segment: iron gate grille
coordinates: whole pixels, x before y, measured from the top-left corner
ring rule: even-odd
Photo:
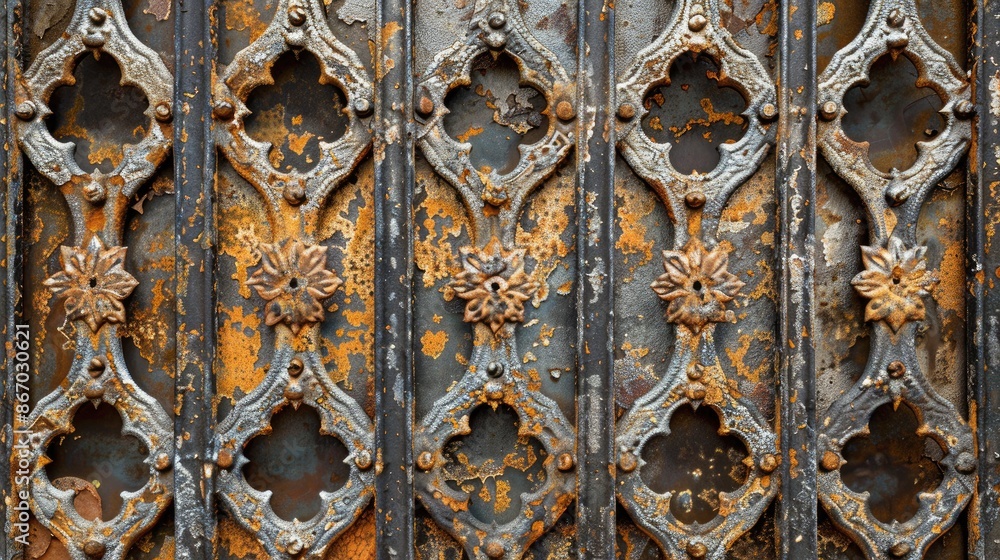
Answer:
[[[1000,558],[1000,251],[991,244],[1000,218],[1000,8],[995,3],[921,0],[578,0],[217,0],[11,0],[3,3],[3,247],[4,450],[11,467],[2,484],[6,525],[3,559],[395,558],[675,558]]]

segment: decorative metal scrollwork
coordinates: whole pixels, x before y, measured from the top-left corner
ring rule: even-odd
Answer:
[[[72,216],[74,246],[61,246],[61,270],[44,282],[64,304],[67,321],[73,323],[75,355],[65,384],[42,399],[26,421],[32,439],[28,488],[33,515],[64,543],[72,559],[122,559],[132,544],[158,520],[173,499],[173,459],[172,422],[160,405],[134,382],[125,363],[118,328],[127,322],[123,302],[139,283],[124,267],[127,248],[122,246],[125,215],[134,194],[170,153],[172,134],[172,77],[159,56],[136,39],[129,29],[120,0],[79,0],[65,34],[43,51],[24,75],[23,85],[17,90],[16,133],[20,145],[35,167],[63,191]],[[122,84],[140,88],[149,100],[149,128],[139,145],[124,145],[124,158],[111,173],[83,172],[74,159],[75,144],[56,141],[43,122],[50,115],[49,98],[57,87],[74,83],[73,71],[78,59],[90,52],[112,55],[122,69]],[[78,408],[88,402],[111,404],[123,418],[123,434],[137,437],[148,449],[149,479],[137,492],[122,492],[123,507],[112,520],[85,519],[74,507],[75,491],[54,486],[46,474],[46,450],[55,437],[74,432],[73,419]]]
[[[459,192],[469,213],[473,246],[461,249],[462,272],[452,280],[451,289],[466,302],[464,320],[474,324],[474,347],[465,374],[415,427],[413,440],[417,467],[415,481],[417,494],[434,519],[461,543],[470,558],[520,558],[531,544],[552,527],[574,498],[575,432],[556,403],[538,391],[537,384],[521,367],[523,357],[518,351],[515,328],[524,318],[524,304],[539,287],[524,271],[524,249],[515,246],[516,221],[530,193],[556,169],[572,147],[573,85],[558,60],[529,34],[516,2],[505,0],[481,0],[476,4],[468,37],[438,55],[418,87],[417,111],[425,121],[418,134],[419,146],[436,171]],[[477,170],[470,161],[471,145],[453,140],[444,129],[445,97],[454,88],[470,84],[471,62],[482,53],[508,53],[517,63],[522,83],[538,89],[555,112],[544,137],[535,144],[520,146],[520,158],[513,170],[502,175],[495,170]],[[521,494],[522,511],[512,521],[502,524],[482,522],[469,512],[469,493],[448,485],[444,447],[453,438],[471,433],[469,417],[478,406],[511,406],[519,418],[518,436],[537,438],[547,453],[536,490]]]
[[[973,111],[968,80],[951,55],[935,44],[923,27],[914,0],[874,0],[860,34],[834,57],[819,79],[819,146],[832,168],[858,192],[866,209],[871,246],[861,247],[865,268],[851,283],[868,301],[864,316],[871,324],[871,349],[866,369],[855,385],[833,404],[820,425],[818,490],[821,501],[834,520],[873,558],[900,557],[918,560],[937,537],[952,525],[973,494],[976,463],[971,430],[951,403],[937,394],[920,368],[916,352],[917,323],[926,317],[923,300],[937,280],[927,269],[926,248],[916,245],[916,227],[919,211],[930,190],[954,168],[969,144]],[[920,421],[918,435],[933,438],[946,454],[939,462],[944,478],[935,490],[920,493],[917,514],[903,522],[884,523],[872,514],[868,494],[853,491],[842,480],[843,448],[850,439],[867,433],[872,412],[886,403],[910,406]],[[880,172],[868,160],[868,144],[851,141],[842,128],[844,94],[853,86],[867,82],[869,70],[876,59],[884,55],[909,57],[919,71],[918,85],[932,87],[944,102],[945,129],[934,139],[917,143],[918,159],[909,169]]]
[[[723,558],[729,545],[754,524],[776,493],[778,457],[775,435],[757,410],[733,390],[720,364],[714,341],[715,324],[736,320],[727,304],[735,298],[744,284],[728,270],[728,252],[713,239],[721,212],[733,190],[754,173],[768,151],[771,132],[768,122],[777,118],[775,90],[758,58],[735,43],[721,23],[717,0],[683,0],[675,7],[670,26],[648,47],[640,52],[618,86],[619,148],[634,170],[653,187],[677,225],[673,250],[663,250],[664,272],[651,286],[656,295],[668,302],[666,321],[677,324],[675,346],[667,372],[652,390],[638,399],[618,424],[616,439],[618,447],[618,499],[644,531],[656,541],[666,557]],[[643,99],[654,87],[669,82],[669,68],[685,52],[707,55],[720,66],[720,84],[738,89],[749,103],[744,115],[749,124],[746,134],[736,143],[720,145],[721,158],[714,171],[681,175],[669,160],[670,145],[652,142],[639,125],[645,112]],[[647,486],[640,476],[643,450],[654,436],[668,435],[671,416],[683,405],[708,406],[721,416],[720,433],[738,437],[749,450],[747,479],[735,492],[720,492],[718,515],[708,523],[685,524],[675,517],[670,508],[671,493],[659,494]]]
[[[371,137],[367,119],[372,109],[372,90],[369,76],[355,53],[338,41],[326,23],[323,4],[317,0],[280,0],[275,17],[263,34],[236,56],[216,86],[213,115],[217,121],[216,143],[235,169],[254,186],[267,205],[274,243],[260,245],[261,264],[247,281],[265,302],[265,323],[276,330],[275,348],[268,372],[258,387],[239,401],[219,427],[214,451],[219,469],[217,488],[223,503],[239,524],[254,534],[272,558],[322,558],[332,542],[357,519],[374,495],[374,426],[359,404],[331,381],[319,353],[319,326],[324,318],[323,303],[343,282],[326,264],[327,247],[314,243],[321,208],[331,191],[337,188],[369,150]],[[321,69],[320,83],[337,85],[348,97],[346,134],[334,142],[321,142],[319,162],[308,172],[275,170],[268,158],[272,145],[252,139],[245,130],[244,120],[250,113],[245,103],[255,87],[273,83],[271,67],[282,54],[289,51],[309,51],[318,59]],[[322,507],[312,519],[287,521],[278,517],[269,504],[271,492],[254,490],[243,476],[244,448],[253,437],[269,433],[271,418],[286,405],[296,408],[304,404],[319,411],[322,434],[336,436],[348,449],[349,480],[335,492],[320,492]]]

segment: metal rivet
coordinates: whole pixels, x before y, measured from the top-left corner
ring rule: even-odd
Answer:
[[[976,467],[975,458],[971,452],[961,452],[957,458],[955,465],[956,470],[964,474],[972,473]]]
[[[894,361],[887,365],[886,369],[890,376],[894,378],[898,378],[903,376],[906,372],[906,368],[904,364],[900,361]]]
[[[630,103],[622,103],[619,107],[617,112],[618,116],[621,120],[628,121],[634,118],[636,114],[636,110],[634,106]]]
[[[366,450],[361,450],[355,457],[355,463],[357,467],[361,470],[365,470],[369,469],[372,465],[372,458],[370,453]]]
[[[83,191],[84,198],[90,203],[97,204],[104,202],[107,196],[105,188],[99,183],[95,181],[93,181],[84,186]]]
[[[105,43],[105,39],[103,35],[98,34],[90,34],[83,37],[82,41],[85,46],[89,48],[98,48],[102,47]]]
[[[561,471],[565,472],[569,471],[573,468],[574,464],[574,459],[570,453],[563,453],[559,455],[557,462],[557,468]]]
[[[625,451],[621,453],[619,460],[619,467],[623,472],[628,473],[634,471],[637,466],[637,460],[635,455],[630,452]]]
[[[687,375],[689,379],[693,380],[697,380],[701,378],[703,374],[702,372],[702,368],[700,364],[693,364],[688,368]]]
[[[288,13],[288,19],[291,24],[295,26],[300,26],[304,24],[306,20],[307,15],[305,9],[301,6],[296,5],[289,8]]]
[[[686,392],[686,395],[689,400],[697,401],[701,400],[705,398],[707,394],[705,387],[699,383],[689,385]]]
[[[224,101],[216,104],[213,110],[213,115],[218,119],[223,120],[227,120],[233,117],[234,113],[234,105]]]
[[[303,186],[299,184],[293,184],[284,188],[283,193],[284,199],[291,205],[296,206],[302,204],[305,200],[305,191]]]
[[[689,19],[688,25],[690,30],[696,32],[700,31],[705,28],[707,23],[707,19],[702,15],[696,14]]]
[[[900,557],[904,556],[910,553],[911,549],[910,544],[903,542],[897,542],[890,548],[890,552],[893,556]]]
[[[899,49],[907,46],[909,42],[909,38],[905,35],[891,36],[887,41],[887,45],[891,48]]]
[[[504,14],[500,12],[497,12],[490,15],[488,22],[489,26],[494,29],[500,29],[504,27],[506,23],[506,18]]]
[[[154,114],[156,119],[161,122],[167,122],[171,120],[172,116],[172,112],[169,103],[165,102],[161,102],[156,106]]]
[[[419,454],[417,460],[417,464],[418,468],[424,471],[428,471],[433,468],[434,464],[434,457],[432,453],[428,451],[424,451]]]
[[[216,464],[223,469],[228,469],[233,465],[234,459],[232,451],[228,449],[223,449],[219,451],[216,461]]]
[[[36,110],[35,104],[30,101],[25,101],[17,105],[15,112],[16,116],[22,120],[26,121],[31,119],[35,116]]]
[[[691,208],[699,208],[703,206],[706,202],[706,198],[704,193],[700,191],[694,191],[688,193],[685,197],[685,203]]]
[[[83,551],[88,557],[95,558],[99,558],[103,557],[106,551],[106,548],[104,544],[95,540],[88,540],[83,546]]]
[[[303,362],[300,358],[296,357],[291,360],[291,361],[287,369],[288,373],[291,377],[298,377],[302,372],[304,368]]]
[[[898,27],[902,26],[906,19],[906,16],[898,9],[893,9],[887,18],[887,23],[892,27]]]
[[[289,542],[286,548],[287,553],[294,556],[300,554],[303,550],[303,545],[301,541],[297,538],[293,538]]]
[[[100,8],[94,7],[89,10],[88,14],[90,21],[94,24],[98,25],[103,24],[106,20],[107,16],[107,12]]]
[[[821,463],[821,465],[825,470],[830,471],[837,470],[840,466],[841,462],[837,454],[831,451],[826,451],[823,456]]]
[[[968,100],[962,100],[955,105],[954,113],[961,119],[968,119],[975,115],[976,109],[975,105]]]
[[[158,471],[164,471],[170,468],[171,464],[171,460],[170,456],[166,453],[159,453],[155,459],[154,466]]]
[[[563,100],[558,103],[556,109],[556,114],[559,119],[565,121],[569,121],[575,117],[575,111],[573,105],[568,101]]]
[[[290,385],[286,387],[282,395],[287,399],[291,401],[296,401],[301,400],[304,396],[304,392],[302,388],[299,384],[295,383]]]
[[[503,375],[504,371],[504,366],[497,362],[490,362],[487,366],[487,374],[491,377],[497,378]]]
[[[503,545],[500,543],[495,541],[490,543],[486,546],[486,553],[488,557],[493,558],[501,558],[504,556],[505,552]]]
[[[104,372],[106,368],[106,363],[103,357],[98,356],[93,358],[90,362],[88,367],[88,371],[91,377],[96,378],[101,376]]]
[[[703,558],[707,553],[707,548],[705,544],[698,542],[689,542],[687,545],[686,550],[689,556],[693,558]]]
[[[827,101],[821,105],[820,110],[820,115],[823,119],[828,121],[832,120],[836,117],[838,113],[839,107],[837,103],[833,101]]]
[[[771,121],[777,117],[778,113],[778,109],[774,104],[770,103],[766,103],[760,108],[759,115],[760,118],[765,121]]]
[[[364,116],[369,115],[372,109],[372,105],[370,101],[364,98],[357,98],[352,103],[354,110],[359,116]]]
[[[104,395],[105,392],[103,387],[99,386],[92,387],[86,387],[84,390],[84,396],[89,399],[101,399]]]
[[[777,468],[778,464],[777,458],[772,454],[766,454],[761,458],[760,465],[760,469],[766,473],[771,473]]]
[[[434,103],[427,95],[421,96],[421,97],[417,106],[417,111],[421,116],[426,117],[430,115],[434,109]]]

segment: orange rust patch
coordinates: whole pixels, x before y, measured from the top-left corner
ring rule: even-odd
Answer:
[[[448,335],[446,331],[433,331],[427,330],[420,339],[423,354],[436,360],[442,353],[448,340]]]

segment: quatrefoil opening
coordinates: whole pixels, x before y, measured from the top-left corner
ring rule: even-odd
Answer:
[[[213,97],[213,115],[217,122],[216,143],[235,169],[265,197],[276,219],[278,208],[283,204],[316,208],[326,197],[353,169],[370,147],[371,133],[367,122],[374,109],[371,80],[356,54],[335,38],[326,21],[324,4],[319,0],[279,0],[274,18],[261,36],[237,54],[218,81]],[[347,100],[342,114],[346,119],[346,130],[337,140],[318,142],[319,157],[308,171],[294,169],[278,170],[271,163],[272,143],[252,139],[245,125],[251,113],[246,103],[252,91],[259,87],[274,85],[272,71],[280,58],[290,51],[300,56],[303,50],[314,56],[320,67],[319,83],[337,87]]]
[[[355,521],[374,495],[374,430],[371,420],[355,401],[329,380],[318,355],[313,352],[293,355],[289,348],[279,348],[264,380],[249,394],[240,400],[220,425],[215,443],[216,464],[219,468],[217,485],[221,501],[239,525],[254,533],[272,558],[297,558],[320,559],[335,539]],[[308,519],[284,519],[271,507],[272,493],[268,483],[251,484],[247,477],[261,474],[259,469],[248,466],[257,446],[249,445],[254,438],[271,434],[275,418],[282,422],[282,411],[289,406],[295,411],[305,407],[319,414],[319,434],[336,438],[347,451],[341,462],[347,469],[346,480],[333,490],[319,490],[320,481],[314,480],[321,503],[315,514]],[[285,513],[299,508],[285,503],[288,507],[278,506]]]
[[[700,209],[710,216],[718,216],[730,193],[755,172],[769,149],[773,128],[771,124],[778,116],[775,89],[767,71],[754,54],[738,45],[722,24],[717,0],[685,0],[678,3],[671,17],[671,24],[653,43],[638,53],[617,87],[618,145],[631,167],[650,184],[679,221],[687,214],[685,208]],[[643,122],[649,127],[657,115],[656,90],[669,82],[671,69],[680,58],[692,55],[709,58],[718,68],[718,86],[735,89],[743,98],[746,108],[738,116],[745,125],[745,132],[737,141],[718,145],[719,160],[710,171],[685,173],[672,163],[672,144],[655,141],[644,129]]]
[[[888,234],[882,216],[885,205],[900,206],[913,198],[917,202],[908,206],[908,212],[915,213],[928,190],[950,172],[967,149],[971,136],[971,118],[976,110],[970,99],[971,90],[966,73],[959,67],[953,56],[934,42],[922,24],[914,0],[872,0],[864,27],[850,44],[835,54],[828,66],[819,77],[819,112],[818,145],[834,171],[860,193],[874,219],[873,228],[877,236]],[[940,114],[944,122],[943,129],[916,144],[917,156],[913,164],[900,171],[895,165],[888,173],[877,168],[869,156],[869,143],[853,140],[845,131],[845,97],[851,88],[871,82],[870,74],[877,60],[886,55],[896,58],[904,55],[917,69],[916,87],[929,87],[936,92],[943,105]]]
[[[76,5],[71,22],[62,36],[38,55],[35,61],[24,74],[24,85],[16,91],[17,138],[26,154],[36,168],[56,185],[63,185],[71,181],[80,189],[75,195],[93,204],[102,204],[107,199],[116,198],[122,206],[155,171],[168,155],[172,147],[173,79],[159,55],[139,41],[132,33],[119,0],[79,0]],[[111,173],[86,172],[79,166],[74,155],[76,144],[56,140],[44,122],[53,112],[48,105],[55,88],[75,83],[73,72],[79,60],[90,52],[107,54],[117,62],[122,74],[121,85],[139,88],[150,104],[144,113],[149,122],[144,136],[138,144],[124,146],[124,156]]]
[[[530,192],[555,171],[573,144],[575,111],[573,85],[558,59],[531,35],[515,3],[503,0],[494,0],[477,7],[467,38],[439,54],[416,89],[416,113],[424,123],[418,135],[418,143],[431,165],[459,191],[476,221],[484,221],[484,204],[500,208],[501,218],[508,226],[512,224]],[[447,102],[462,99],[460,88],[470,88],[474,82],[474,75],[485,65],[498,69],[508,60],[517,65],[517,90],[508,87],[496,101],[497,111],[488,119],[510,129],[511,144],[515,137],[525,134],[524,143],[518,142],[516,153],[511,149],[501,151],[494,147],[472,156],[474,142],[470,142],[472,129],[463,125],[476,126],[464,115],[452,114]],[[472,92],[487,98],[499,94],[489,88],[478,87]],[[487,165],[479,158],[487,152],[498,154]],[[449,131],[455,123],[464,123],[454,136]],[[512,70],[508,65],[498,73],[503,77]]]

